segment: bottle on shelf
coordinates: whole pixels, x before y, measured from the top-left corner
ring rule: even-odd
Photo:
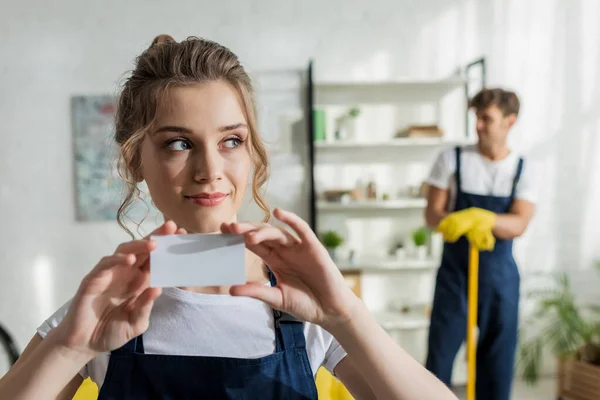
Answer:
[[[377,198],[377,185],[373,176],[371,175],[368,183],[366,189],[366,196],[368,200],[376,200]]]

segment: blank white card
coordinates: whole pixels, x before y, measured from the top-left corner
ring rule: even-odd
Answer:
[[[151,236],[152,240],[156,241],[157,247],[150,255],[151,287],[209,286],[245,284],[246,280],[245,267],[245,248],[244,237],[240,235],[220,234],[189,234],[185,235]]]

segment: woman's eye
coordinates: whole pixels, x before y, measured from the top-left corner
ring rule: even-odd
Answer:
[[[243,142],[238,138],[229,138],[223,143],[225,143],[225,147],[228,148],[232,149],[238,147]]]
[[[182,139],[177,139],[169,141],[166,145],[166,148],[173,151],[183,151],[188,150],[191,148],[190,144],[186,141]]]

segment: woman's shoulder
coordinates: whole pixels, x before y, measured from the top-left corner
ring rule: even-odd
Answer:
[[[323,366],[332,373],[339,362],[346,356],[346,352],[337,341],[334,336],[320,326],[310,323],[305,323],[304,329],[305,331],[307,353],[310,360],[311,366],[316,373],[320,366]]]
[[[306,322],[304,325],[304,331],[307,348],[320,353],[327,354],[341,347],[333,335],[318,325]]]

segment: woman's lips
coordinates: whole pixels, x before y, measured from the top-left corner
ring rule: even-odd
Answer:
[[[202,206],[216,206],[220,204],[227,198],[228,194],[223,193],[219,192],[212,193],[201,193],[189,196],[184,196],[189,200],[190,200],[195,204]]]

